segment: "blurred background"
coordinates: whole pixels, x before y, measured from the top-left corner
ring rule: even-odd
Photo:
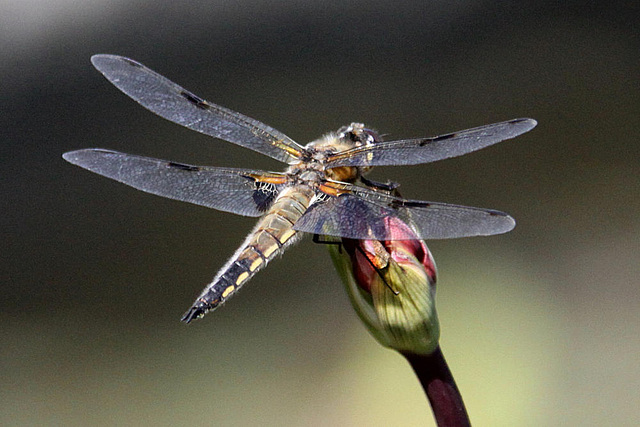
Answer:
[[[148,112],[113,87],[89,63],[92,53],[114,53],[134,58],[204,98],[256,118],[305,143],[352,121],[361,121],[390,138],[431,136],[518,117],[537,118],[539,127],[521,137],[466,156],[427,165],[376,169],[371,178],[399,182],[406,197],[499,209],[511,213],[519,223],[512,233],[494,237],[428,242],[439,268],[438,297],[443,349],[475,425],[637,425],[640,421],[639,323],[640,185],[640,62],[636,2],[533,1],[216,1],[140,1],[6,0],[0,3],[0,161],[2,165],[0,299],[0,425],[433,425],[431,411],[410,367],[400,356],[377,345],[356,318],[323,246],[305,240],[254,278],[229,304],[187,327],[178,320],[252,227],[254,220],[148,195],[68,164],[60,157],[66,150],[99,147],[194,164],[281,170],[277,161],[179,127]]]

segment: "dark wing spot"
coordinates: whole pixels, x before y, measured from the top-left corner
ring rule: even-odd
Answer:
[[[261,212],[265,212],[268,208],[268,207],[274,199],[274,195],[259,190],[255,190],[252,196],[257,209]]]
[[[491,216],[499,216],[504,217],[509,216],[505,213],[500,211],[490,210],[486,210],[487,213]]]
[[[457,133],[450,133],[452,134],[448,134],[439,136],[432,138],[434,142],[435,141],[440,141],[453,138],[453,137],[457,136]]]
[[[129,65],[136,67],[141,67],[143,66],[139,63],[135,61],[128,58],[123,58],[121,59]]]
[[[201,169],[200,167],[184,164],[172,162],[169,162],[167,165],[170,167],[179,169],[187,171],[200,171]]]
[[[198,108],[205,110],[210,108],[209,104],[203,99],[192,93],[185,90],[184,90],[180,92],[181,97],[182,96]]]
[[[453,137],[457,136],[457,133],[450,133],[452,134],[448,134],[430,138],[425,139],[420,142],[419,146],[424,146],[433,142],[437,142],[453,138]]]
[[[275,199],[278,193],[277,189],[274,184],[258,182],[256,188],[253,193],[252,196],[257,209],[261,212],[265,212],[270,206]]]
[[[431,206],[431,203],[427,202],[420,201],[400,200],[394,200],[390,203],[390,207],[395,208],[404,207],[408,207],[425,208]]]

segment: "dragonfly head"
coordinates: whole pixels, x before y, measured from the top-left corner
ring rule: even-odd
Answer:
[[[351,123],[350,125],[342,127],[338,130],[337,137],[348,143],[350,142],[354,147],[358,147],[372,145],[381,142],[380,136],[374,131],[365,127],[365,125],[361,123]]]
[[[331,168],[325,168],[326,160],[334,154],[365,146],[371,146],[381,142],[380,136],[374,131],[365,127],[362,123],[351,123],[350,125],[342,127],[335,133],[331,133],[326,135],[321,138],[311,142],[305,146],[309,155],[308,159],[292,165],[293,170],[312,169],[322,171],[328,178],[339,181],[350,182],[354,182],[365,173],[369,171],[370,167],[342,166]]]

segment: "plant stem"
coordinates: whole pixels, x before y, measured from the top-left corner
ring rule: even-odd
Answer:
[[[420,355],[407,353],[403,354],[410,364],[421,383],[430,403],[436,422],[439,427],[455,427],[470,426],[470,422],[460,393],[457,387],[439,346],[431,355]]]

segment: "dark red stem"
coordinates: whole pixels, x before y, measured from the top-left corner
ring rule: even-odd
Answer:
[[[436,422],[439,427],[455,427],[470,426],[470,422],[460,393],[457,387],[439,346],[433,353],[429,355],[403,354],[410,364],[421,383],[430,403]]]

